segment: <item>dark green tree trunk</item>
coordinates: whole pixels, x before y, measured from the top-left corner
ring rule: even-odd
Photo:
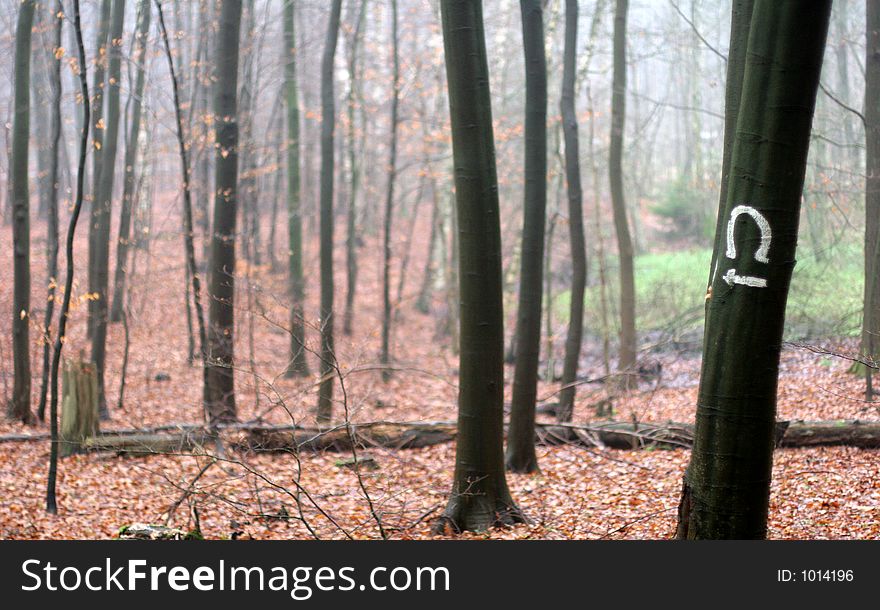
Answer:
[[[125,300],[128,258],[129,249],[131,244],[131,219],[135,185],[135,169],[138,163],[139,138],[145,77],[146,44],[149,33],[151,14],[151,8],[148,0],[142,0],[139,12],[138,30],[136,36],[135,62],[137,66],[137,72],[132,102],[131,123],[128,134],[123,171],[123,193],[117,242],[114,288],[110,321],[115,322],[121,321]]]
[[[109,258],[112,200],[118,139],[121,69],[121,47],[125,10],[125,0],[114,0],[111,15],[110,41],[108,55],[106,123],[100,168],[101,175],[92,212],[92,226],[94,230],[94,238],[90,244],[93,251],[93,283],[89,288],[95,298],[93,312],[91,358],[97,369],[99,413],[103,419],[109,418],[105,389],[106,341],[109,309],[108,304]]]
[[[215,60],[215,84],[214,123],[216,132],[215,181],[215,193],[208,296],[209,305],[207,354],[204,375],[204,408],[210,423],[234,421],[237,417],[234,389],[234,323],[235,253],[238,161],[238,128],[237,105],[240,22],[242,11],[242,0],[222,0]]]
[[[30,311],[30,198],[28,180],[30,123],[30,92],[31,34],[34,18],[35,0],[24,0],[19,7],[15,38],[13,120],[10,170],[13,225],[13,271],[14,279],[12,321],[12,332],[14,380],[12,398],[8,408],[8,417],[27,423],[32,422],[31,399],[30,342],[29,337]]]
[[[569,227],[572,268],[572,281],[569,318],[565,347],[565,356],[560,397],[560,407],[557,413],[559,421],[566,422],[571,421],[576,389],[574,385],[577,377],[583,330],[584,296],[587,274],[580,171],[578,128],[575,106],[575,95],[578,0],[566,0],[563,80],[560,106],[565,147],[565,166],[568,195]]]
[[[59,145],[61,138],[62,123],[61,108],[62,85],[61,74],[61,60],[55,54],[62,46],[63,6],[61,0],[56,0],[52,11],[54,22],[54,33],[50,74],[52,101],[52,110],[50,144],[51,157],[49,164],[48,185],[49,189],[46,214],[47,218],[47,281],[48,291],[44,326],[42,379],[38,413],[39,420],[44,421],[51,362],[51,331],[54,312],[58,271],[59,225],[58,193],[60,185],[59,168]]]
[[[725,205],[728,189],[731,157],[736,128],[743,83],[745,61],[754,0],[734,0],[731,13],[730,45],[728,55],[726,78],[724,129],[722,159],[722,170],[720,184],[720,192],[715,232],[716,236],[721,234],[724,229],[725,217]],[[708,281],[707,292],[714,282],[714,275],[719,254],[719,242],[716,238],[713,250]],[[708,310],[708,298],[705,305]]]
[[[461,327],[458,431],[453,485],[445,511],[436,525],[437,531],[483,530],[493,525],[522,522],[524,517],[512,499],[505,479],[503,437],[504,344],[500,220],[488,68],[481,2],[476,0],[442,0],[441,8],[453,148],[455,192],[459,237]]]
[[[285,85],[288,139],[287,146],[287,203],[289,248],[288,255],[289,293],[291,301],[290,310],[290,353],[286,376],[309,376],[309,370],[304,343],[305,339],[305,326],[303,314],[304,286],[302,256],[302,226],[300,164],[300,129],[299,100],[297,86],[297,45],[295,35],[295,0],[285,4],[284,18],[285,64]]]
[[[634,251],[630,232],[624,193],[622,166],[626,92],[626,31],[628,0],[616,0],[613,41],[612,118],[609,157],[609,180],[619,257],[620,324],[618,369],[621,375],[621,387],[630,387],[636,356],[637,345],[635,323]]]
[[[346,264],[347,291],[343,325],[343,333],[351,336],[354,313],[354,304],[357,285],[358,266],[357,261],[357,252],[359,239],[357,223],[357,200],[360,184],[360,169],[357,162],[357,142],[355,122],[356,103],[359,97],[358,70],[358,53],[362,38],[367,4],[366,0],[361,0],[354,31],[349,46],[350,50],[348,64],[350,81],[347,102],[349,170],[350,171],[349,202],[347,213]],[[366,129],[365,124],[362,129]]]
[[[865,194],[865,280],[861,351],[867,357],[876,361],[880,355],[880,341],[877,336],[880,331],[880,282],[877,277],[880,259],[880,2],[876,0],[866,0],[866,46],[864,115],[865,121],[866,171]],[[872,370],[866,367],[866,400],[873,400],[874,391],[873,387]]]
[[[392,320],[390,290],[391,242],[397,155],[397,138],[400,79],[399,53],[398,46],[397,0],[391,0],[392,16],[392,97],[391,102],[389,160],[388,167],[384,221],[383,246],[383,300],[382,341],[380,359],[380,363],[386,366],[390,364],[390,329]],[[382,379],[387,382],[391,376],[390,368],[382,368]]]
[[[94,245],[99,224],[96,218],[100,190],[101,166],[103,159],[103,147],[106,128],[104,118],[104,96],[106,85],[105,80],[109,50],[108,45],[112,0],[101,0],[101,4],[95,49],[95,71],[92,90],[95,99],[91,100],[92,109],[92,139],[93,143],[91,204],[89,224],[88,275],[88,284],[89,292],[93,292],[93,287],[96,283],[95,275],[96,257],[97,252]],[[88,336],[92,336],[97,314],[97,300],[88,300]]]
[[[320,265],[321,287],[320,321],[321,339],[321,379],[316,416],[319,422],[328,422],[332,416],[335,363],[334,340],[334,292],[333,259],[334,216],[333,209],[335,104],[334,81],[334,61],[340,21],[341,0],[333,0],[331,11],[328,21],[327,32],[321,67],[321,105],[322,109],[321,130],[320,211]]]
[[[814,106],[830,13],[831,0],[816,1],[807,12],[799,0],[756,0],[751,22],[736,131],[731,158],[728,193],[725,201],[723,229],[716,237],[719,259],[707,312],[693,451],[683,486],[676,537],[692,539],[760,539],[766,536],[774,437],[777,378],[787,296],[795,260],[798,220]]]
[[[51,514],[57,513],[56,488],[58,453],[58,423],[57,412],[59,392],[58,383],[58,374],[73,288],[74,270],[74,245],[76,228],[82,208],[91,110],[87,80],[87,68],[82,35],[79,0],[73,0],[73,20],[78,63],[80,67],[79,74],[80,91],[82,96],[83,120],[80,129],[80,144],[74,203],[69,222],[66,243],[66,271],[65,286],[59,317],[58,331],[55,338],[50,377],[51,381],[50,406],[50,456],[47,482],[46,511]]]
[[[543,267],[547,180],[547,79],[542,0],[520,0],[526,76],[524,176],[525,180],[520,282],[516,337],[515,365],[512,401],[506,460],[507,469],[514,472],[534,472],[538,470],[534,431],[537,373],[540,351],[543,281]]]

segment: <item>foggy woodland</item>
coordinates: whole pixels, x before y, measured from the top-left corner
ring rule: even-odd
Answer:
[[[876,538],[880,533],[880,413],[875,389],[880,321],[880,0],[728,0],[0,0],[0,404],[0,538],[659,538]]]

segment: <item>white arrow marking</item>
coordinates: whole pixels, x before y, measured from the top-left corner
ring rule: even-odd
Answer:
[[[725,274],[722,279],[731,287],[736,284],[753,287],[758,287],[762,288],[767,286],[767,280],[763,278],[759,278],[751,276],[743,276],[737,275],[734,269],[729,269]]]

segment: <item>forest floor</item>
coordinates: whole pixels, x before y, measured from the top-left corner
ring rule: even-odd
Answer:
[[[0,442],[0,538],[110,538],[123,526],[134,522],[166,523],[190,531],[197,523],[206,538],[373,538],[379,535],[364,489],[390,537],[412,539],[431,537],[430,525],[443,509],[451,485],[455,443],[408,450],[365,449],[379,467],[357,473],[336,464],[346,456],[338,453],[264,454],[225,453],[219,461],[203,455],[154,455],[136,458],[94,454],[66,457],[59,466],[59,514],[51,517],[43,511],[49,442]],[[538,448],[540,475],[507,475],[512,494],[530,520],[528,524],[464,537],[529,539],[664,538],[671,537],[688,450],[627,451],[560,446]],[[394,374],[385,384],[377,369],[380,328],[381,263],[374,238],[362,248],[353,335],[344,337],[338,317],[336,351],[346,389],[344,402],[337,383],[336,421],[446,421],[456,419],[457,361],[450,337],[442,331],[445,302],[438,290],[429,316],[417,312],[414,306],[424,266],[428,212],[416,223],[410,263],[394,327]],[[201,422],[201,368],[189,364],[179,214],[170,204],[167,212],[155,214],[150,255],[140,251],[131,283],[129,330],[130,351],[123,401],[118,405],[125,334],[121,324],[111,324],[108,339],[107,392],[112,419],[102,423],[102,431]],[[880,538],[880,451],[837,447],[776,451],[770,507],[770,538]],[[314,424],[317,358],[311,358],[312,377],[284,379],[288,341],[286,281],[283,271],[241,261],[237,269],[236,401],[241,422]],[[880,407],[862,401],[863,382],[846,372],[851,362],[832,353],[854,354],[857,346],[850,339],[819,344],[820,354],[790,343],[784,347],[779,382],[778,418],[787,420],[880,419]],[[693,422],[700,361],[698,354],[665,346],[642,354],[646,361],[662,363],[662,375],[613,400],[615,420],[645,422]],[[35,223],[32,327],[34,404],[39,396],[40,332],[45,300],[43,222]],[[75,304],[65,354],[89,353],[85,335],[86,227],[82,224],[77,242]],[[594,405],[609,396],[606,384],[588,383],[579,386],[574,421],[585,422],[608,418],[597,415]],[[308,344],[317,348],[317,249],[306,255]],[[12,382],[10,318],[0,317],[0,398],[8,399]],[[599,343],[590,339],[580,371],[587,378],[603,378]],[[337,304],[345,302],[344,250],[340,231],[336,265]],[[1,421],[0,434],[44,434],[48,428]],[[11,311],[12,277],[0,283],[0,312]],[[558,383],[541,381],[539,399],[553,402]],[[0,261],[11,261],[11,241],[4,226]],[[397,262],[409,246],[403,241],[394,245]],[[559,328],[555,343],[561,351],[565,328]],[[396,263],[392,277],[395,287],[400,273]]]

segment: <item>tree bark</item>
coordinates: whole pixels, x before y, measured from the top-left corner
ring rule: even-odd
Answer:
[[[506,466],[509,471],[528,473],[538,471],[538,466],[534,443],[535,435],[534,428],[537,385],[537,371],[540,352],[543,283],[544,244],[547,180],[547,79],[542,0],[520,0],[526,78],[524,175],[525,180],[519,299],[516,332],[516,344],[512,402],[506,459]]]
[[[288,267],[290,304],[290,335],[289,362],[285,375],[289,377],[310,375],[304,343],[305,339],[305,326],[303,314],[304,290],[302,259],[302,227],[300,161],[300,130],[299,99],[297,85],[297,53],[298,49],[295,36],[295,0],[292,0],[285,5],[284,18],[285,68],[285,95],[287,114],[287,204],[288,230]]]
[[[184,249],[186,258],[187,280],[191,282],[193,299],[199,336],[199,353],[203,368],[206,362],[207,336],[201,299],[201,285],[195,256],[193,210],[191,191],[191,175],[181,108],[179,87],[167,30],[160,0],[155,0],[158,15],[161,34],[171,77],[177,136],[181,168],[183,197]],[[144,9],[149,10],[148,2]],[[187,301],[187,311],[189,312],[189,305]],[[189,293],[187,289],[187,300]]]
[[[880,4],[875,0],[867,0],[866,5],[866,47],[864,111],[866,159],[864,264],[865,276],[861,350],[864,355],[875,360],[880,356],[880,342],[877,337],[880,332],[880,282],[877,277],[880,266]],[[866,400],[873,400],[872,371],[865,366],[866,380]]]
[[[731,158],[736,129],[743,84],[744,70],[752,12],[755,0],[734,0],[731,13],[730,43],[727,62],[722,167],[720,182],[720,192],[715,231],[716,236],[721,234],[724,229],[725,215],[725,206],[728,190]],[[714,282],[714,277],[719,255],[719,242],[716,238],[713,250],[707,288],[707,292]],[[706,300],[706,311],[710,301]]]
[[[103,156],[100,166],[101,174],[96,198],[93,203],[91,226],[94,230],[94,238],[90,245],[93,252],[93,284],[89,287],[94,299],[91,356],[97,370],[99,412],[102,419],[109,419],[109,414],[105,392],[106,345],[108,317],[109,256],[112,200],[118,139],[121,69],[121,54],[125,7],[125,0],[114,0],[111,15],[107,80],[107,111],[104,143],[101,152]]]
[[[778,369],[786,303],[795,257],[798,221],[812,119],[830,13],[830,0],[817,1],[807,12],[797,0],[756,0],[752,17],[724,216],[727,226],[715,238],[727,244],[723,258],[719,242],[719,265],[711,290],[706,320],[694,448],[684,481],[676,537],[692,539],[760,539],[766,536],[773,450]]]
[[[97,235],[98,223],[95,216],[98,212],[98,202],[100,191],[101,170],[103,158],[104,136],[106,129],[104,118],[104,98],[108,51],[107,47],[110,27],[112,0],[101,0],[101,4],[95,48],[95,71],[92,90],[95,98],[91,101],[93,110],[91,127],[93,144],[92,167],[92,185],[89,227],[88,270],[88,282],[89,292],[93,292],[95,283],[96,251],[94,244]],[[89,338],[93,334],[97,313],[97,301],[89,299],[87,327]]]
[[[57,513],[56,487],[58,452],[58,373],[64,341],[73,287],[74,271],[74,245],[76,228],[82,208],[91,110],[87,78],[87,70],[81,24],[79,0],[73,0],[74,14],[74,30],[78,55],[80,89],[83,103],[83,119],[80,131],[80,148],[76,184],[76,191],[73,209],[70,217],[66,242],[66,271],[65,288],[59,316],[59,325],[55,340],[50,377],[51,381],[50,406],[50,456],[47,482],[46,511],[51,514]]]
[[[481,2],[470,0],[441,0],[441,11],[451,122],[456,204],[459,231],[460,296],[461,310],[460,333],[460,381],[458,412],[458,435],[452,491],[443,515],[436,525],[438,531],[483,530],[493,525],[522,522],[524,517],[512,499],[505,479],[503,441],[503,353],[504,349],[500,219],[488,69]]]
[[[398,42],[398,20],[397,0],[391,0],[392,24],[392,97],[391,101],[389,159],[387,170],[387,178],[383,241],[383,298],[382,339],[380,359],[380,363],[384,365],[390,364],[390,334],[392,319],[392,311],[390,293],[391,239],[393,216],[395,179],[396,175],[398,112],[400,89],[400,72]],[[382,374],[382,379],[387,382],[391,377],[391,370],[383,367]]]
[[[612,121],[609,154],[609,177],[615,227],[618,241],[620,290],[620,341],[618,367],[621,376],[621,386],[625,389],[631,386],[632,370],[635,364],[637,344],[635,320],[634,251],[628,223],[623,183],[622,162],[625,115],[626,87],[626,29],[629,0],[616,0],[613,41],[612,113]]]
[[[62,128],[61,103],[62,91],[61,68],[61,59],[55,55],[62,46],[63,6],[61,0],[57,0],[52,11],[54,21],[54,34],[50,75],[52,94],[51,143],[51,155],[48,178],[47,225],[47,281],[48,291],[44,325],[42,379],[38,412],[39,421],[44,421],[51,362],[51,332],[54,310],[58,277],[59,219],[58,193],[60,188],[59,165],[59,146]]]
[[[211,423],[234,421],[237,416],[234,388],[234,325],[235,251],[238,163],[238,123],[237,110],[239,43],[242,0],[222,0],[215,60],[216,85],[214,107],[214,123],[216,131],[215,182],[215,195],[209,285],[209,313],[207,333],[207,352],[204,370],[204,410]]]
[[[132,101],[131,123],[127,140],[123,172],[123,193],[118,230],[113,298],[110,319],[111,323],[121,321],[125,300],[129,248],[131,244],[131,220],[135,183],[135,169],[138,163],[139,138],[145,77],[146,48],[150,25],[151,11],[149,0],[145,0],[141,2],[136,40],[135,63],[137,67],[137,72]]]
[[[31,399],[31,377],[29,327],[30,321],[30,197],[28,181],[30,125],[30,76],[32,31],[35,9],[35,0],[25,0],[20,3],[15,36],[13,121],[10,165],[11,193],[13,217],[13,272],[14,278],[12,320],[12,333],[14,380],[12,398],[7,411],[9,417],[27,424],[32,422]]]
[[[333,259],[334,218],[333,207],[335,104],[334,81],[334,62],[338,36],[342,0],[333,0],[327,28],[327,33],[321,67],[321,104],[322,108],[321,133],[320,208],[320,264],[321,286],[320,322],[321,338],[321,378],[316,416],[318,421],[327,422],[332,418],[335,360],[333,329],[334,325],[334,292]]]
[[[349,45],[350,49],[348,64],[350,82],[347,98],[348,144],[350,180],[349,195],[349,204],[347,212],[346,261],[346,278],[347,282],[346,301],[343,323],[343,331],[345,335],[351,335],[354,315],[354,305],[358,276],[357,253],[359,238],[357,227],[357,197],[360,185],[360,169],[357,162],[356,145],[355,110],[359,91],[358,86],[358,66],[357,57],[363,34],[366,10],[366,0],[361,0],[355,28]],[[363,124],[362,131],[367,128]]]
[[[576,77],[578,0],[566,0],[565,17],[565,40],[562,94],[560,104],[565,147],[565,168],[568,193],[569,230],[572,267],[572,283],[570,299],[569,322],[565,345],[565,356],[560,397],[560,408],[557,414],[558,421],[567,422],[572,418],[576,388],[573,384],[577,377],[583,330],[584,297],[587,275],[580,168],[578,126],[575,108],[575,85]]]

